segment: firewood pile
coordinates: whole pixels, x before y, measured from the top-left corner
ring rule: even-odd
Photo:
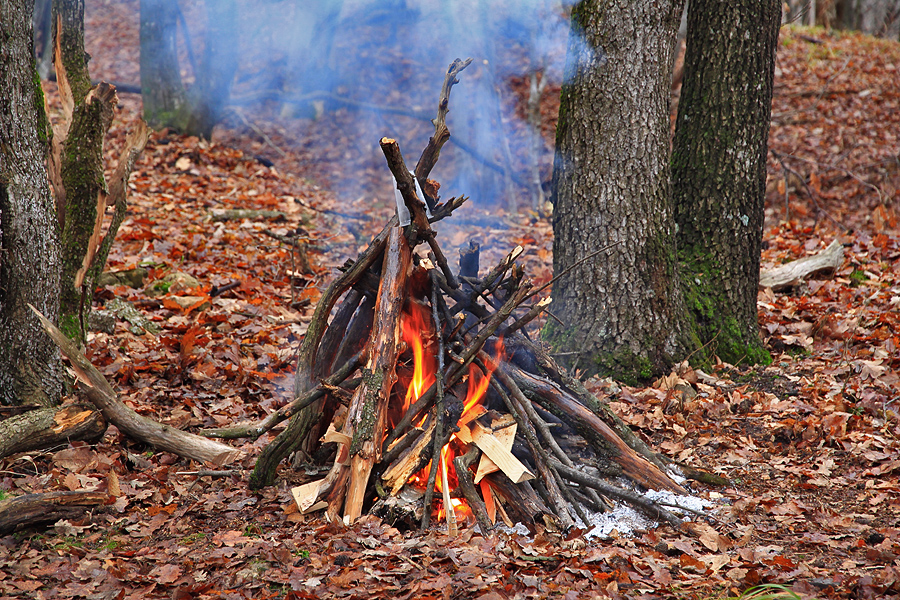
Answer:
[[[249,484],[256,488],[274,483],[277,465],[291,453],[330,467],[325,477],[293,489],[302,511],[326,510],[328,517],[350,523],[367,511],[396,523],[427,527],[437,515],[452,533],[472,518],[485,531],[499,521],[566,529],[617,502],[626,502],[657,519],[679,526],[680,519],[637,493],[608,482],[622,476],[641,488],[685,493],[665,472],[663,464],[610,410],[564,370],[522,329],[550,303],[541,299],[516,261],[524,249],[517,247],[481,277],[477,243],[461,251],[456,273],[438,244],[432,224],[451,215],[467,198],[438,201],[438,184],[428,178],[449,135],[446,123],[450,90],[471,60],[451,63],[441,93],[434,134],[412,172],[407,167],[396,140],[383,137],[380,143],[402,199],[397,212],[409,211],[408,225],[395,215],[356,260],[345,263],[342,273],[323,294],[299,350],[293,401],[259,423],[204,432],[204,436],[221,438],[258,437],[289,417],[289,424],[261,453]]]

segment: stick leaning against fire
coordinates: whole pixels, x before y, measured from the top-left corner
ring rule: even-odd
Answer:
[[[461,251],[459,276],[454,275],[431,226],[465,203],[465,196],[438,204],[438,184],[428,179],[450,134],[446,124],[450,93],[459,73],[472,62],[455,60],[448,69],[440,97],[434,132],[414,171],[408,171],[396,139],[382,138],[381,147],[398,189],[410,221],[402,226],[396,214],[356,260],[345,264],[342,274],[324,291],[299,350],[293,402],[257,423],[203,432],[210,438],[258,437],[289,417],[289,425],[263,449],[249,482],[254,489],[273,484],[278,464],[290,454],[332,463],[325,478],[294,488],[295,499],[303,512],[326,509],[328,518],[352,523],[366,509],[387,519],[428,527],[436,490],[451,533],[457,530],[460,510],[468,512],[485,531],[499,518],[511,525],[517,520],[533,530],[535,522],[561,529],[588,522],[587,511],[603,511],[611,500],[625,502],[659,520],[680,528],[681,519],[644,497],[601,480],[605,477],[624,477],[643,488],[685,493],[665,472],[661,460],[600,402],[521,330],[550,303],[547,299],[528,305],[533,290],[516,260],[524,251],[518,247],[479,280],[477,244]],[[427,257],[413,251],[422,242],[429,246]]]

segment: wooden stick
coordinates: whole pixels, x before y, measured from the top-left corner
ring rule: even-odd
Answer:
[[[539,345],[526,338],[519,332],[506,339],[507,350],[512,353],[514,348],[521,348],[528,352],[545,374],[559,386],[575,397],[579,402],[604,421],[631,448],[660,469],[665,469],[665,462],[619,418],[609,407],[607,403],[601,401],[584,387],[583,383],[557,364],[555,360]]]
[[[182,431],[140,415],[120,401],[115,392],[105,378],[75,346],[72,342],[35,308],[29,304],[44,329],[69,360],[76,375],[91,402],[100,410],[106,420],[116,425],[117,428],[130,437],[149,444],[159,449],[201,462],[210,462],[218,466],[232,462],[244,455],[241,451],[216,441]]]
[[[443,382],[444,368],[444,344],[440,317],[438,312],[441,301],[437,279],[437,272],[432,268],[429,273],[432,287],[431,298],[432,318],[438,346],[437,359],[437,368],[435,385],[436,395],[436,425],[432,451],[432,460],[426,485],[424,500],[424,509],[420,525],[421,530],[426,530],[430,524],[432,504],[437,474],[437,459],[440,455],[442,447],[450,439],[448,434],[445,439],[445,433],[448,429],[445,411],[445,399]]]
[[[249,437],[255,439],[271,429],[276,425],[310,405],[329,392],[329,388],[340,384],[356,370],[363,361],[362,353],[357,353],[339,369],[330,376],[321,381],[313,388],[258,422],[226,428],[207,430],[201,430],[200,434],[207,438],[230,439]]]
[[[500,336],[505,338],[529,323],[539,315],[552,301],[552,297],[548,297],[541,300],[532,306],[525,315],[521,317],[512,324],[501,331]]]
[[[442,451],[439,456],[441,478],[444,509],[448,530],[448,535],[455,538],[458,534],[458,525],[454,507],[451,500],[450,494],[448,477],[447,473],[448,469],[444,454]]]
[[[445,256],[436,241],[425,212],[425,203],[417,197],[414,178],[405,165],[399,145],[395,139],[384,137],[379,141],[388,165],[397,183],[397,188],[400,192],[405,204],[411,213],[415,234],[409,239],[410,243],[414,243],[416,238],[420,238],[426,241],[434,254],[436,262],[441,269],[449,285],[455,289],[460,286],[452,272]]]
[[[475,461],[479,457],[480,453],[477,447],[472,446],[466,454],[455,458],[454,463],[460,491],[461,491],[474,515],[483,535],[485,535],[491,530],[492,526],[491,520],[488,516],[486,507],[482,498],[478,495],[473,482],[472,475],[469,468]]]
[[[449,111],[449,97],[453,86],[460,81],[456,77],[472,62],[473,58],[469,58],[464,61],[456,59],[449,65],[440,94],[436,119],[432,121],[435,127],[435,133],[429,140],[418,161],[415,170],[415,175],[424,191],[426,188],[426,180],[439,158],[442,147],[450,139],[450,132],[446,125],[446,116]]]

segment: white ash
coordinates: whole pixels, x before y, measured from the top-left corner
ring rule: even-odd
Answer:
[[[613,511],[593,514],[589,516],[590,524],[578,523],[589,530],[584,535],[588,538],[608,538],[614,530],[620,535],[631,536],[637,531],[643,531],[657,527],[660,524],[623,502],[617,502]],[[695,496],[687,495],[679,495],[671,492],[651,490],[640,495],[663,506],[662,507],[676,515],[684,515],[689,516],[693,514],[679,509],[678,506],[690,510],[702,512],[706,509],[714,507],[715,503]]]

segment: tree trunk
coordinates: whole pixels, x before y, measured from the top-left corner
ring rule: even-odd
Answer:
[[[30,302],[55,321],[59,306],[60,261],[54,203],[50,193],[44,161],[48,144],[49,127],[43,107],[43,95],[35,68],[31,23],[31,4],[26,2],[0,2],[0,37],[2,41],[0,67],[0,404],[28,403],[48,406],[57,403],[62,387],[62,375],[59,354],[27,307]]]
[[[56,132],[65,136],[59,157],[64,216],[61,220],[61,250],[62,258],[60,329],[80,345],[84,344],[93,294],[92,279],[87,273],[98,241],[108,192],[103,170],[103,141],[112,121],[117,100],[114,88],[103,82],[91,89],[84,43],[84,2],[57,1],[55,7],[58,11],[57,50],[60,55],[56,57],[57,81],[64,85],[68,81],[73,109],[68,132]],[[61,97],[66,94],[61,86]]]
[[[584,0],[574,7],[568,52],[566,82],[562,90],[553,181],[554,193],[554,270],[558,274],[572,268],[553,288],[553,308],[563,325],[549,321],[544,335],[558,350],[571,354],[564,361],[588,374],[614,375],[626,381],[637,381],[668,370],[675,359],[683,357],[698,345],[679,290],[672,209],[670,204],[668,100],[674,44],[683,2],[679,0],[652,4],[636,1],[611,3]],[[588,259],[590,253],[613,244],[607,251]]]
[[[209,0],[205,3],[207,14],[207,26],[204,57],[201,72],[197,74],[197,84],[190,94],[192,99],[189,119],[184,133],[210,139],[213,128],[220,119],[224,108],[228,101],[232,84],[237,67],[237,37],[236,8],[234,0]]]
[[[70,87],[76,103],[80,102],[84,99],[91,87],[91,82],[88,67],[89,57],[85,51],[84,38],[84,0],[53,0],[53,23],[54,39],[60,47],[62,63],[65,69]],[[57,19],[61,21],[61,31],[57,30]],[[53,59],[58,60],[60,56]]]
[[[145,120],[154,128],[170,127],[182,133],[210,139],[214,125],[218,122],[228,100],[237,65],[237,38],[236,5],[234,0],[210,0],[205,3],[207,18],[204,44],[205,50],[201,66],[193,65],[196,82],[189,91],[183,85],[178,62],[176,37],[179,8],[176,0],[141,0],[140,42],[141,46],[141,81]]]
[[[836,4],[836,21],[835,26],[844,29],[858,30],[867,34],[896,39],[900,30],[900,2],[896,0],[839,0]]]
[[[773,86],[775,52],[782,10],[778,0],[720,2],[712,0],[692,0],[689,7],[685,70],[674,143],[672,171],[678,249],[682,279],[682,291],[698,325],[698,334],[713,352],[728,362],[766,362],[770,359],[760,340],[756,305],[764,215],[767,143]]]
[[[144,118],[153,128],[172,127],[178,130],[183,130],[187,122],[186,95],[181,79],[177,55],[176,32],[178,9],[176,0],[140,0],[140,66],[142,95]]]

